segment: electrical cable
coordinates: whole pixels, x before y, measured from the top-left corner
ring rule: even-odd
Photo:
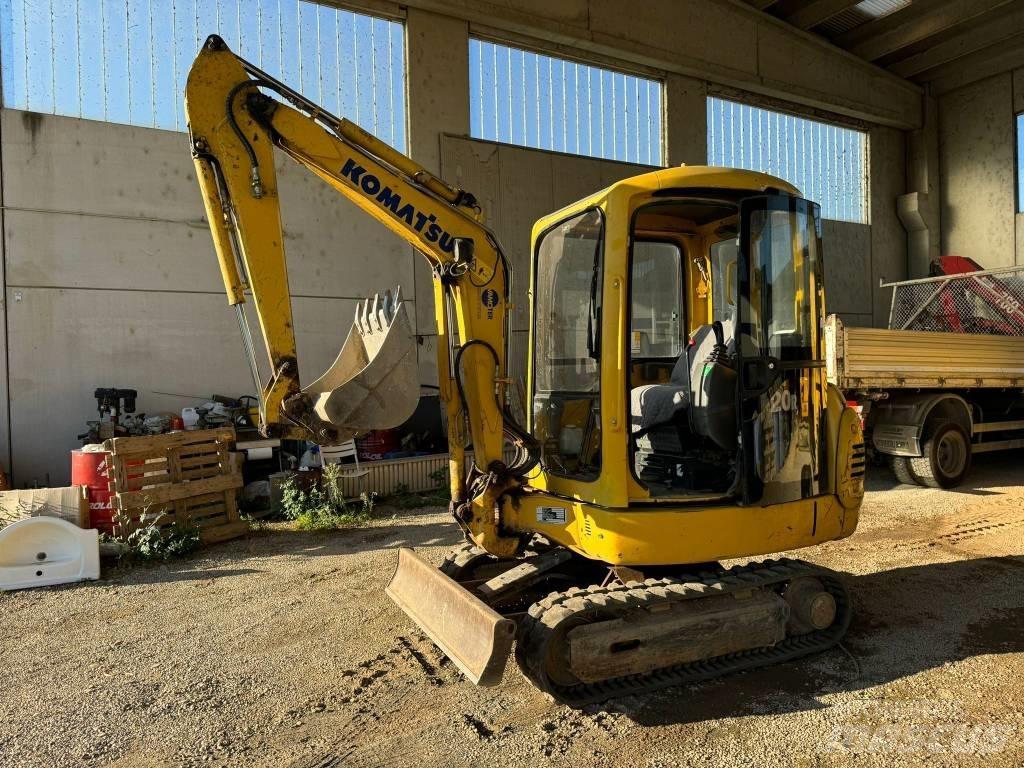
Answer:
[[[496,253],[496,260],[492,269],[490,277],[482,283],[478,283],[473,280],[472,273],[468,272],[470,284],[477,288],[485,288],[492,282],[500,264],[504,275],[506,278],[506,287],[508,282],[507,278],[509,270],[509,266],[505,255],[495,242],[491,243]],[[507,292],[505,298],[507,300]]]

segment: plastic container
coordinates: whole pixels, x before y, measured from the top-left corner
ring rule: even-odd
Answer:
[[[375,430],[364,436],[356,439],[357,454],[360,460],[382,460],[386,454],[399,451],[401,447],[396,430]]]

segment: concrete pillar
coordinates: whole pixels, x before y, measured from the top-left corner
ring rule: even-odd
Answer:
[[[985,269],[1013,266],[1016,262],[1014,218],[1016,201],[1015,123],[1012,75],[1009,71],[971,83],[944,94],[939,98],[939,146],[941,169],[940,203],[942,232],[941,247],[944,254],[971,257]]]
[[[891,298],[891,289],[878,289],[879,282],[883,279],[888,282],[907,278],[907,235],[898,215],[898,199],[906,193],[906,144],[904,131],[884,127],[874,127],[869,131],[870,219],[872,305],[873,325],[877,327],[887,327]]]
[[[444,133],[468,135],[470,128],[469,97],[469,29],[466,21],[409,7],[406,25],[409,140],[411,156],[434,173],[440,173],[440,136]]]
[[[1017,201],[1017,207],[1015,211],[1015,265],[1024,265],[1024,213],[1019,213],[1024,203],[1024,194]],[[1024,112],[1024,68],[1015,70],[1012,74],[1013,106],[1013,112],[1015,116]],[[1024,163],[1024,158],[1017,157],[1018,164]]]
[[[6,251],[7,225],[5,212],[6,200],[4,184],[3,144],[5,123],[10,117],[10,110],[4,110],[0,115],[0,469],[7,473],[8,480],[13,484],[13,452],[10,427],[10,402],[8,356],[7,309],[8,304],[7,287],[7,255]]]
[[[409,154],[433,173],[444,175],[441,166],[441,134],[469,135],[470,127],[469,96],[469,22],[409,7],[406,21]],[[418,351],[421,384],[436,384],[436,328],[433,322],[433,292],[432,277],[426,261],[419,253],[413,252],[415,282],[411,292],[416,304],[415,329],[421,342]]]
[[[702,81],[680,75],[669,73],[665,83],[665,121],[666,165],[677,166],[681,164],[702,165],[707,162],[707,121],[706,84]]]

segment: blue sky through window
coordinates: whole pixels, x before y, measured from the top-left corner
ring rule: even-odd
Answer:
[[[530,147],[650,165],[662,165],[662,87],[660,82],[472,38],[470,44],[470,132],[473,137]]]
[[[0,59],[4,107],[165,129],[184,130],[183,97],[187,72],[204,39],[213,32],[220,34],[234,51],[336,114],[350,118],[399,150],[406,148],[404,31],[402,24],[302,0],[0,0]]]
[[[1016,151],[1017,169],[1018,188],[1017,199],[1017,213],[1024,212],[1024,113],[1017,115],[1016,122],[1017,152]]]
[[[781,178],[797,186],[804,197],[820,204],[823,218],[868,224],[867,153],[867,133],[832,124],[773,111],[710,96],[707,101],[708,147],[708,164],[761,171]]]

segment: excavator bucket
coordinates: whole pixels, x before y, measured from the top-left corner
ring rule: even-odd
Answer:
[[[502,616],[452,579],[424,560],[412,549],[400,548],[397,568],[386,590],[391,599],[415,622],[473,683],[483,686],[494,686],[500,682],[516,631],[515,622]]]
[[[389,290],[383,297],[378,294],[356,306],[355,318],[344,345],[329,370],[302,391],[311,397],[316,416],[337,428],[343,440],[354,434],[376,429],[387,429],[398,426],[413,414],[419,399],[419,389],[415,338],[398,288],[393,297]]]

